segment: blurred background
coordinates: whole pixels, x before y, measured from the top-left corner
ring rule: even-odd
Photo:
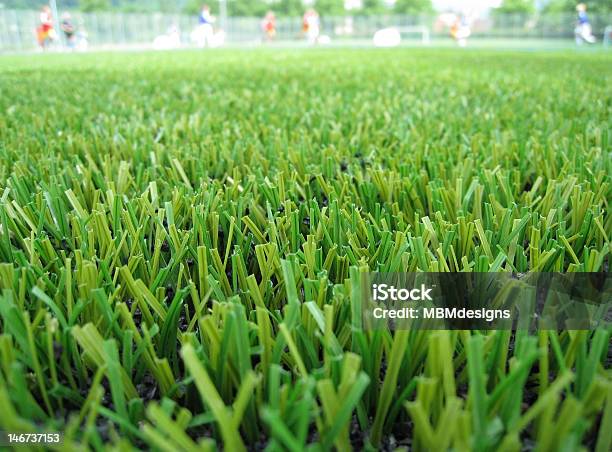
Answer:
[[[595,0],[581,5],[572,0],[212,0],[205,2],[198,0],[53,0],[46,2],[31,0],[0,0],[0,52],[63,51],[82,51],[96,49],[169,49],[224,46],[369,45],[383,46],[410,45],[528,47],[609,46],[612,38],[612,0]]]

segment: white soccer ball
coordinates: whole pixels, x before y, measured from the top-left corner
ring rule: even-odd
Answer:
[[[387,28],[376,31],[373,37],[374,46],[379,47],[395,47],[399,45],[401,41],[401,38],[399,30],[395,28]]]

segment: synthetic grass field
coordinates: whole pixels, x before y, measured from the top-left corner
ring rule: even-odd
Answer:
[[[343,50],[188,52],[135,54],[45,55],[0,58],[0,429],[11,432],[64,432],[63,450],[149,448],[166,451],[223,448],[227,450],[328,450],[408,448],[414,450],[610,450],[612,443],[612,356],[610,330],[517,332],[503,331],[363,331],[352,303],[357,295],[357,274],[364,271],[608,271],[611,246],[612,54],[550,53],[438,50]]]

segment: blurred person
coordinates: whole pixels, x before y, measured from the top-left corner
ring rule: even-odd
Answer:
[[[64,35],[66,42],[66,46],[70,49],[74,49],[76,44],[76,28],[72,20],[70,13],[66,12],[62,14],[60,28]]]
[[[434,32],[441,33],[446,30],[451,28],[457,19],[457,15],[448,11],[437,16],[436,20],[434,23],[433,28]]]
[[[466,16],[462,14],[457,16],[456,19],[450,28],[450,32],[451,36],[457,43],[459,47],[465,47],[467,44],[467,39],[471,34],[471,30],[468,22]]]
[[[54,39],[55,39],[56,35],[53,25],[53,17],[49,6],[46,5],[41,8],[40,19],[40,23],[36,30],[37,38],[38,43],[43,50],[47,48]]]
[[[214,37],[213,23],[215,22],[215,17],[211,15],[210,6],[204,4],[198,18],[198,27],[192,32],[191,37],[198,47],[202,48],[213,45]]]
[[[307,39],[310,44],[315,44],[318,42],[320,31],[320,19],[318,14],[315,9],[311,8],[304,13],[302,27],[302,29]]]
[[[202,7],[198,20],[199,25],[212,25],[215,21],[215,20],[214,16],[212,16],[210,8],[206,3]]]
[[[276,19],[275,15],[273,11],[268,11],[265,16],[262,22],[261,26],[265,41],[271,41],[275,38],[276,34]]]
[[[592,28],[586,11],[587,7],[585,3],[581,3],[576,6],[577,16],[577,22],[575,30],[575,39],[577,44],[580,45],[584,42],[591,43],[589,44],[595,43],[596,39],[592,33]]]
[[[77,29],[75,43],[75,50],[80,51],[86,51],[88,48],[88,34],[85,28],[83,20],[81,19],[78,24]]]

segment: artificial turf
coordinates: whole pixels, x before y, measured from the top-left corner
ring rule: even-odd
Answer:
[[[612,330],[578,331],[364,331],[354,307],[359,272],[437,271],[608,272],[611,247],[612,53],[440,50],[271,50],[21,56],[0,58],[0,426],[5,431],[62,431],[64,450],[88,449],[223,450],[330,450],[407,448],[413,450],[610,450],[612,443]]]

